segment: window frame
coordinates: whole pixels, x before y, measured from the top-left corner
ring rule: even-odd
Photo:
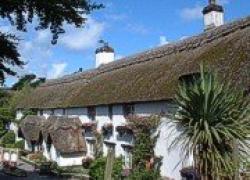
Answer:
[[[129,148],[124,148],[123,163],[125,169],[132,169],[132,168],[133,158],[132,160],[133,156],[131,150],[127,149]]]
[[[133,104],[124,104],[123,107],[123,116],[126,117],[131,116],[129,115],[134,115],[135,113],[135,105]]]

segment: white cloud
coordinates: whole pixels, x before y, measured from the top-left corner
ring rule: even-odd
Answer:
[[[66,26],[66,33],[61,37],[63,38],[59,39],[59,43],[68,48],[72,50],[84,50],[95,47],[98,41],[98,39],[99,41],[104,30],[104,23],[102,23],[98,22],[91,18],[88,18],[88,20],[84,28],[77,28],[70,26]]]
[[[167,44],[169,44],[169,42],[166,37],[167,36],[160,36],[159,41],[160,39],[159,45],[161,46]]]
[[[66,67],[67,67],[67,63],[63,62],[65,63],[60,63],[52,64],[52,68],[48,73],[48,74],[47,78],[49,79],[53,79],[61,77],[63,75],[64,75]]]
[[[204,16],[202,16],[202,11],[203,7],[200,5],[195,5],[194,7],[190,7],[182,9],[180,13],[181,18],[183,18],[185,20],[195,20],[200,19]]]
[[[128,31],[142,35],[145,35],[149,33],[149,29],[142,25],[133,23],[131,23],[127,24],[127,27],[126,27]]]

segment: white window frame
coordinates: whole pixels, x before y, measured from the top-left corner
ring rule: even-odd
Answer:
[[[123,160],[124,168],[127,169],[132,169],[132,157],[133,159],[132,154],[131,150],[130,150],[126,148],[124,148],[124,153]]]

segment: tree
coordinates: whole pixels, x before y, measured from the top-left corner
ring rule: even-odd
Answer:
[[[249,111],[249,98],[243,96],[243,92],[232,85],[232,83],[224,81],[220,81],[217,74],[213,72],[205,72],[203,66],[201,66],[200,77],[194,77],[192,81],[180,83],[179,89],[175,98],[176,102],[179,107],[174,119],[172,121],[181,132],[174,140],[171,147],[180,146],[185,154],[186,159],[191,154],[193,155],[196,169],[204,180],[211,180],[226,177],[232,177],[235,171],[239,170],[240,161],[246,161],[247,150],[249,150],[249,146],[248,142],[250,130]]]
[[[23,89],[26,85],[28,85],[32,87],[36,87],[40,85],[40,84],[45,82],[45,78],[37,78],[36,75],[32,74],[28,74],[26,75],[25,75],[18,80],[12,87],[11,89],[14,90],[19,90]]]
[[[65,23],[75,25],[76,27],[80,27],[86,22],[86,18],[84,15],[88,14],[92,11],[103,7],[103,5],[92,2],[89,0],[23,0],[5,0],[0,2],[0,17],[6,20],[19,31],[27,31],[26,25],[33,22],[35,19],[38,25],[34,28],[37,30],[51,29],[50,30],[53,36],[51,43],[55,45],[60,34],[65,33],[63,26]],[[3,82],[5,78],[5,74],[12,75],[16,74],[14,70],[9,67],[14,66],[21,66],[25,63],[20,59],[20,55],[17,49],[18,43],[18,38],[12,34],[4,33],[0,31],[0,80]]]

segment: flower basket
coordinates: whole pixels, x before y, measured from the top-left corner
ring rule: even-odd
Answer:
[[[94,131],[92,130],[96,129],[96,125],[98,125],[94,122],[89,122],[87,123],[83,123],[82,127],[86,130],[84,131],[88,130],[86,131]]]
[[[113,132],[113,124],[112,123],[109,123],[105,124],[102,128],[102,132],[104,136],[109,135],[107,134],[112,134]]]
[[[116,129],[119,134],[120,135],[129,134],[133,134],[133,132],[132,128],[126,125],[122,125],[124,126],[117,126]]]

